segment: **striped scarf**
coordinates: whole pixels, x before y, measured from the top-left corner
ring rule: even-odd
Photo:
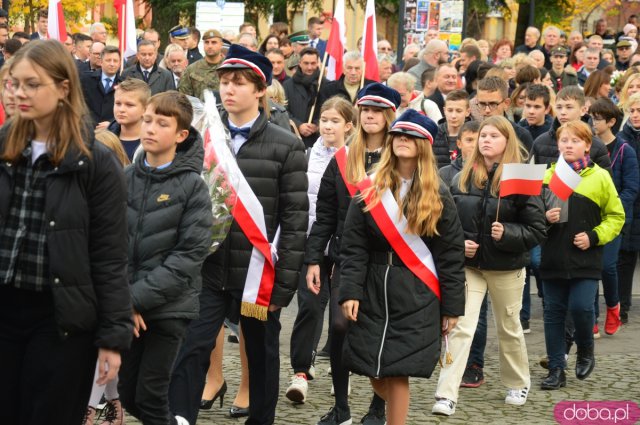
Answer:
[[[583,169],[587,168],[590,164],[591,163],[589,154],[586,154],[584,158],[582,158],[570,163],[569,164],[574,171],[579,174]]]

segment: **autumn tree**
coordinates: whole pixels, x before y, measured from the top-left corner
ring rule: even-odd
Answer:
[[[12,25],[23,21],[25,31],[29,33],[35,29],[35,22],[37,18],[37,14],[39,10],[48,8],[48,0],[12,0],[10,4],[9,13]],[[83,21],[88,12],[96,6],[105,3],[106,0],[85,0],[81,1],[75,0],[62,0],[62,4],[67,25],[71,32],[75,32],[83,25]]]

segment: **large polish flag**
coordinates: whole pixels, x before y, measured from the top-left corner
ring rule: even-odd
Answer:
[[[549,183],[549,187],[554,194],[563,201],[567,200],[581,181],[582,177],[569,166],[561,154],[557,162],[555,169]]]
[[[365,67],[364,77],[367,79],[380,82],[377,58],[377,34],[375,12],[375,5],[373,0],[367,0],[365,15],[364,32],[362,42],[362,55],[364,59]]]
[[[61,0],[49,0],[48,5],[48,19],[47,34],[50,39],[55,39],[64,42],[67,38],[67,33]]]
[[[345,22],[345,9],[344,0],[338,0],[336,4],[333,16],[331,30],[327,43],[326,50],[328,57],[326,78],[329,80],[335,80],[339,79],[343,72],[343,64],[344,46],[346,46],[346,38],[345,33],[346,29]]]
[[[119,51],[120,49],[123,65],[129,57],[136,55],[137,51],[135,20],[133,9],[133,0],[114,0],[114,6],[118,15],[118,29]]]
[[[514,163],[510,164],[504,164],[501,179],[499,196],[502,197],[515,194],[536,196],[534,195],[540,195],[546,168],[546,164],[527,164]]]

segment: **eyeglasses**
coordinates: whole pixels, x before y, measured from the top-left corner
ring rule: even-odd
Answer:
[[[497,102],[478,102],[478,106],[479,106],[481,110],[485,110],[488,108],[492,111],[496,109],[504,100],[503,101]]]
[[[47,83],[42,83],[28,82],[21,84],[16,80],[11,79],[3,81],[3,88],[14,94],[20,89],[22,89],[23,94],[28,97],[32,97],[36,95],[38,90],[42,86],[56,84],[55,82]]]

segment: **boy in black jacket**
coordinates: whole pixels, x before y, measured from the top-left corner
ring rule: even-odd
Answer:
[[[232,149],[245,182],[245,191],[238,194],[250,215],[236,215],[239,209],[234,209],[234,221],[226,239],[215,253],[207,257],[203,266],[203,290],[200,296],[200,317],[190,325],[185,343],[176,363],[170,389],[170,405],[180,424],[194,424],[197,418],[211,351],[225,317],[240,321],[245,339],[250,378],[249,424],[270,424],[274,422],[279,386],[279,309],[288,305],[295,293],[303,260],[308,222],[307,169],[304,144],[292,134],[269,122],[266,115],[266,89],[272,78],[272,66],[266,57],[234,44],[217,70],[220,77],[220,94],[225,112],[221,118],[230,131]],[[266,244],[271,245],[272,252],[277,250],[278,256],[260,249]]]
[[[191,105],[185,95],[172,91],[151,97],[144,114],[141,132],[141,142],[144,152],[126,172],[128,187],[129,266],[128,270],[133,304],[134,333],[135,337],[131,349],[123,354],[119,386],[121,401],[126,410],[145,424],[167,424],[175,421],[169,414],[168,391],[172,368],[190,321],[198,316],[198,294],[201,288],[200,268],[208,252],[212,220],[211,203],[208,190],[201,176],[204,152],[199,135],[190,125],[193,113]]]

